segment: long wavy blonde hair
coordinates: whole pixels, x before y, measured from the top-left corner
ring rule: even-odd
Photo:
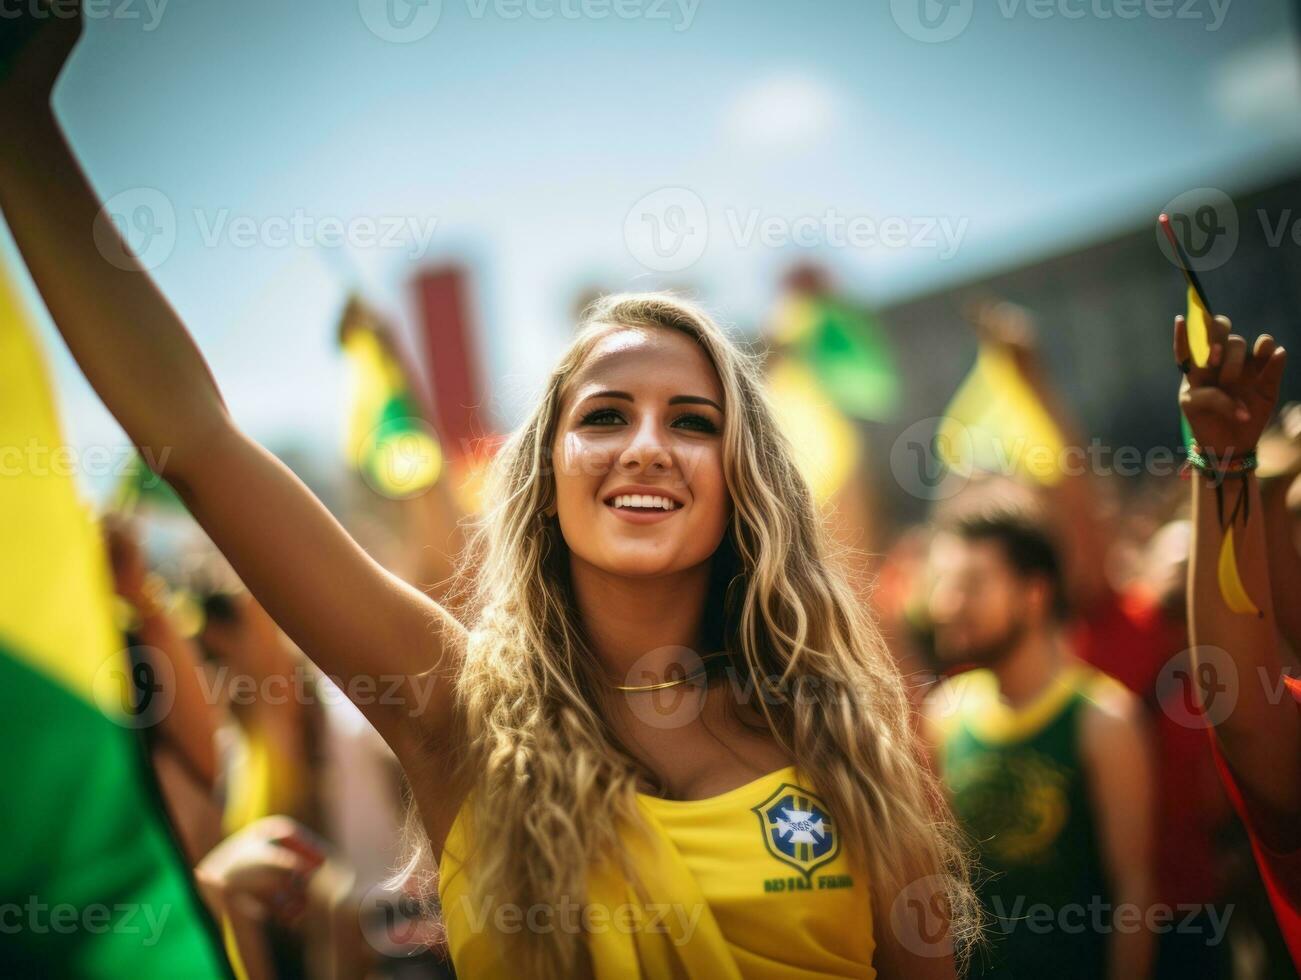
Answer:
[[[467,748],[460,767],[474,839],[492,842],[463,856],[474,900],[525,908],[583,894],[587,871],[597,859],[621,854],[618,827],[626,821],[635,826],[638,783],[658,782],[621,742],[607,720],[608,682],[589,648],[570,591],[566,548],[554,517],[545,516],[554,502],[551,451],[562,399],[595,343],[610,332],[630,327],[674,329],[698,341],[715,366],[724,394],[723,467],[734,506],[730,525],[712,563],[707,630],[745,677],[770,680],[800,696],[781,700],[748,683],[751,704],[828,804],[853,862],[870,873],[878,930],[887,928],[892,902],[911,882],[941,881],[958,960],[978,932],[978,905],[970,885],[968,858],[934,777],[920,760],[902,679],[862,601],[854,595],[831,553],[815,503],[766,402],[758,356],[739,348],[699,307],[667,293],[613,295],[595,303],[554,371],[535,410],[499,451],[489,477],[488,508],[475,527],[463,566],[462,609],[471,633],[457,681],[456,704]],[[580,937],[557,928],[544,934],[503,934],[503,955],[527,976],[574,976],[589,970]],[[413,848],[406,875],[432,868],[428,845],[413,811],[408,826]]]

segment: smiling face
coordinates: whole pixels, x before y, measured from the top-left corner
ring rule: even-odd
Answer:
[[[555,468],[557,516],[573,562],[585,563],[604,572],[630,577],[659,576],[694,568],[708,561],[723,539],[732,508],[722,462],[724,396],[718,375],[705,351],[694,339],[675,329],[638,327],[613,330],[597,341],[572,380],[561,402],[552,449]]]

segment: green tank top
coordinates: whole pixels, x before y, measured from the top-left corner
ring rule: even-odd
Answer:
[[[1103,977],[1112,907],[1079,742],[1080,715],[1097,684],[1112,683],[1103,674],[1083,666],[1070,666],[1031,704],[1015,711],[999,699],[996,678],[988,671],[973,671],[952,681],[952,711],[945,720],[942,758],[945,780],[956,816],[978,851],[981,863],[978,891],[989,919],[989,949],[973,963],[972,976],[1060,980]]]

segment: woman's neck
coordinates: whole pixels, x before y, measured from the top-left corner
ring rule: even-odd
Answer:
[[[653,577],[614,576],[571,555],[571,579],[576,602],[590,647],[605,667],[612,682],[623,683],[635,666],[639,683],[658,676],[672,663],[681,663],[683,646],[702,656],[710,651],[700,648],[710,572],[708,563],[673,574]]]

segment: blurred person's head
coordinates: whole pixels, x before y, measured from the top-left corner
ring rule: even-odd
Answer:
[[[677,575],[707,591],[703,642],[726,652],[743,678],[801,678],[800,696],[770,701],[751,685],[747,701],[827,798],[851,852],[862,859],[881,895],[892,895],[917,876],[948,868],[957,943],[970,933],[974,912],[965,859],[951,828],[934,816],[937,786],[912,753],[910,715],[903,684],[868,613],[832,560],[813,498],[767,405],[757,357],[740,349],[700,308],[664,293],[612,296],[593,306],[547,383],[538,405],[494,457],[487,504],[465,556],[463,598],[471,630],[456,689],[469,745],[461,771],[470,795],[475,838],[493,843],[468,856],[477,895],[524,906],[565,894],[580,894],[591,862],[620,851],[619,823],[637,819],[636,793],[655,776],[625,746],[610,721],[619,696],[588,641],[573,589],[579,575],[638,581]],[[575,937],[561,933],[512,939],[511,959],[533,964],[529,974],[574,973]],[[411,857],[408,875],[428,866],[426,850]]]
[[[965,663],[985,666],[995,664],[1019,647],[1028,636],[1035,636],[1052,627],[1064,615],[1064,590],[1060,563],[1053,541],[1032,514],[1013,508],[987,506],[945,518],[932,541],[930,557],[932,579],[928,607],[937,655],[947,664]]]

